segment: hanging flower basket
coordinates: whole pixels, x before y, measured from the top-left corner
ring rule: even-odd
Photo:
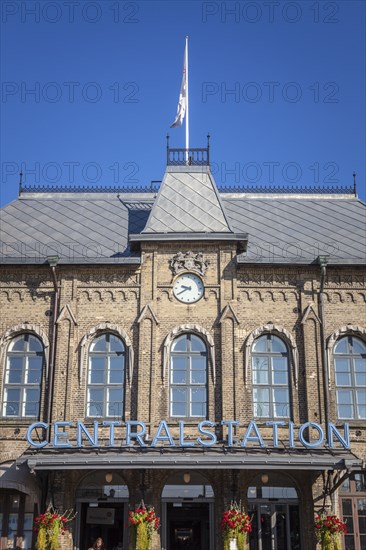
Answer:
[[[322,550],[341,550],[341,535],[347,533],[347,528],[344,522],[339,519],[336,515],[329,515],[322,513],[315,517],[315,526],[317,538],[321,544]]]
[[[62,514],[51,508],[44,513],[35,518],[35,526],[34,530],[37,536],[36,546],[37,550],[58,550],[60,537],[64,535],[67,531],[67,524],[74,519],[76,514],[69,510]]]
[[[134,510],[129,512],[129,524],[132,529],[132,541],[134,550],[150,550],[152,542],[153,533],[159,529],[160,525],[160,520],[156,515],[153,507],[146,508],[145,504],[143,502]]]
[[[232,502],[228,510],[223,513],[221,524],[223,530],[224,540],[224,550],[231,550],[235,548],[235,550],[244,550],[247,534],[252,531],[252,527],[251,523],[252,519],[243,509],[241,503]]]

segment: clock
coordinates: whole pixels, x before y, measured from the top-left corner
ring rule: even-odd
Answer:
[[[196,302],[201,299],[204,293],[204,285],[200,277],[195,274],[191,273],[186,273],[177,277],[174,283],[173,289],[173,293],[176,298],[180,301],[184,303],[192,303]]]

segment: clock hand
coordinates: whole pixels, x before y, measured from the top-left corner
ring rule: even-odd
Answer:
[[[183,290],[182,290],[176,294],[177,296],[183,293],[188,290],[190,291],[191,289],[191,287],[189,287],[182,285]]]

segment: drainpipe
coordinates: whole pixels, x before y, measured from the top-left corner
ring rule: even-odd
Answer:
[[[327,360],[326,346],[325,327],[324,302],[324,287],[326,275],[326,267],[328,263],[328,256],[318,256],[317,260],[320,266],[320,286],[318,298],[319,313],[320,321],[321,321],[320,326],[321,353],[322,361],[323,374],[324,396],[325,421],[327,441],[329,441],[328,425],[329,419],[329,387],[328,383],[329,377],[329,368]]]
[[[52,278],[54,289],[54,303],[52,319],[52,338],[50,343],[49,358],[48,392],[46,422],[48,426],[46,430],[46,438],[48,442],[50,442],[51,432],[50,428],[52,411],[53,399],[54,373],[55,365],[56,343],[56,323],[58,316],[58,311],[59,295],[58,284],[56,274],[56,267],[59,260],[59,256],[48,256],[47,260],[52,272]]]

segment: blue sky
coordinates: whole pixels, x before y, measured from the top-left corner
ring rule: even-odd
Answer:
[[[353,184],[352,172],[356,170],[358,195],[365,201],[365,3],[360,1],[244,1],[240,2],[79,0],[27,1],[3,0],[1,5],[2,37],[1,71],[2,83],[1,108],[1,206],[15,199],[18,192],[19,171],[22,164],[26,185],[99,185],[144,186],[162,178],[165,169],[166,133],[170,132],[170,146],[184,147],[184,128],[168,129],[175,116],[181,80],[185,34],[189,35],[190,146],[206,147],[206,134],[210,131],[212,170],[219,185],[349,186]]]

